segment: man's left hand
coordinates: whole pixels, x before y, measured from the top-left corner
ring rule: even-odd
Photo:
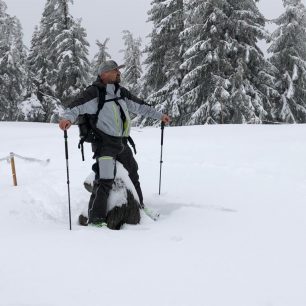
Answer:
[[[163,115],[161,119],[162,122],[166,124],[169,124],[171,121],[171,119],[168,115],[164,114]]]

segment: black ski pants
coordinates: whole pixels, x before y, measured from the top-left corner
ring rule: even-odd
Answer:
[[[122,138],[112,137],[104,134],[101,142],[94,146],[96,161],[92,168],[96,175],[96,179],[94,183],[93,190],[89,203],[89,209],[88,213],[89,219],[89,223],[94,222],[97,220],[105,219],[107,214],[107,200],[115,178],[116,172],[115,164],[116,160],[120,162],[128,172],[130,178],[136,189],[141,205],[143,205],[143,197],[140,185],[138,171],[138,165],[133,155],[131,148],[128,146],[126,138]]]

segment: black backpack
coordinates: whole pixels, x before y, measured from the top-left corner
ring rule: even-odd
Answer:
[[[98,104],[98,108],[96,114],[89,114],[79,115],[77,120],[77,124],[79,128],[79,134],[80,140],[78,146],[79,149],[81,149],[82,158],[83,162],[85,160],[84,155],[84,142],[91,143],[91,144],[99,142],[99,134],[96,127],[97,122],[99,114],[103,107],[106,102],[115,101],[118,106],[119,106],[120,110],[121,118],[123,122],[126,120],[126,117],[123,110],[121,106],[118,102],[119,99],[125,99],[124,92],[126,91],[121,91],[121,97],[117,99],[111,99],[105,100],[106,92],[105,88],[101,89],[95,85],[90,85],[96,87],[97,93]],[[135,154],[137,153],[135,144],[132,138],[129,136],[127,140],[133,148]],[[116,86],[116,92],[119,88],[119,86]]]

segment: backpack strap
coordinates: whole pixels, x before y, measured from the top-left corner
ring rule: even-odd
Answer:
[[[117,92],[120,87],[120,93],[121,99],[129,98],[128,95],[129,95],[129,91],[123,87],[119,86],[121,85],[116,84],[115,90],[115,94]],[[133,140],[131,136],[130,135],[127,139],[128,143],[132,146],[135,156],[137,153],[136,146],[134,141]],[[119,103],[118,103],[120,107],[120,111],[121,111],[121,107]],[[124,115],[124,116],[126,120],[125,113]]]
[[[93,86],[95,87],[97,91],[98,107],[95,117],[91,125],[93,130],[95,130],[98,117],[98,116],[104,105],[105,101],[106,90],[102,90],[102,95],[99,87],[94,85],[91,85],[86,88],[86,89],[91,88],[89,87]],[[81,149],[82,161],[86,160],[85,159],[84,154],[84,143],[88,135],[86,135],[86,136],[80,139],[78,146],[79,149]]]
[[[126,116],[123,110],[121,105],[118,102],[118,100],[123,99],[125,98],[123,96],[115,98],[107,99],[108,100],[105,99],[106,95],[106,88],[102,88],[102,89],[96,85],[90,85],[96,87],[97,93],[98,104],[98,108],[96,113],[95,115],[95,119],[94,126],[92,127],[95,131],[99,114],[103,107],[106,102],[110,102],[113,101],[116,103],[120,110],[120,113],[123,124],[123,133],[126,120]],[[115,84],[115,95],[121,86],[119,84]]]
[[[94,85],[91,85],[95,87],[97,91],[98,107],[96,114],[97,119],[98,117],[98,116],[103,107],[106,101],[107,103],[108,101],[109,100],[105,100],[106,93],[106,89],[104,88],[101,90],[98,86]]]
[[[118,101],[119,100],[124,100],[124,98],[122,94],[121,93],[121,97],[116,98],[112,99],[109,100],[114,101],[119,108],[120,112],[120,116],[123,124],[122,125],[122,134],[124,134],[125,127],[127,119],[126,120],[126,116],[122,107]],[[120,87],[120,85],[119,84],[115,84],[115,92],[114,90],[115,95],[116,95]]]

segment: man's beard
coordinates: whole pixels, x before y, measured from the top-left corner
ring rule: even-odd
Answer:
[[[119,76],[117,76],[115,80],[110,81],[109,84],[119,84],[121,81],[121,77]]]

